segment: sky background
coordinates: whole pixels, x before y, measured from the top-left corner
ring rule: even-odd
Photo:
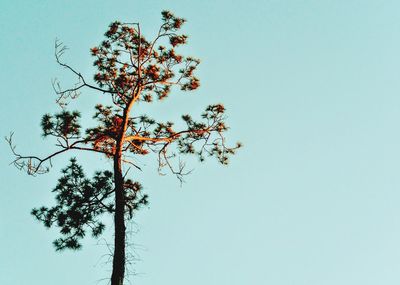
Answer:
[[[91,78],[93,70],[89,49],[101,41],[110,21],[139,22],[149,39],[158,31],[161,10],[167,9],[189,20],[183,30],[191,36],[185,52],[203,59],[198,74],[203,86],[193,94],[177,93],[164,102],[152,105],[150,112],[165,120],[187,113],[198,114],[207,104],[223,102],[227,108],[230,131],[227,136],[231,142],[241,141],[245,146],[226,168],[211,160],[202,164],[189,160],[193,172],[182,187],[173,175],[159,176],[151,160],[137,160],[145,171],[133,173],[133,177],[141,182],[150,196],[150,205],[137,215],[130,240],[136,244],[132,250],[140,260],[133,265],[136,275],[129,278],[133,284],[216,285],[270,284],[277,285],[309,285],[400,284],[400,38],[399,1],[339,0],[280,1],[276,0],[130,1],[44,1],[0,0],[0,95],[0,133],[3,137],[13,130],[19,152],[43,155],[53,150],[53,141],[41,139],[40,120],[43,113],[58,111],[50,80],[57,76],[66,87],[73,82],[73,77],[56,65],[54,57],[54,40],[59,37],[69,48],[64,60]],[[12,158],[6,142],[0,144],[0,284],[32,285],[107,284],[111,265],[107,260],[108,249],[103,240],[85,239],[82,251],[56,253],[51,243],[57,236],[57,231],[47,230],[29,214],[33,207],[53,204],[53,190],[61,168],[73,153],[54,159],[54,169],[48,174],[33,178],[8,165]],[[70,106],[81,110],[84,121],[92,115],[94,104],[102,98],[96,93],[85,92]],[[110,168],[110,163],[101,157],[79,156],[88,176],[100,168]],[[103,238],[110,240],[112,232],[108,230]]]

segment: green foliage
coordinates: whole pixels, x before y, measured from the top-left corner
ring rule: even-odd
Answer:
[[[55,226],[59,228],[62,236],[53,242],[57,250],[68,249],[79,249],[81,246],[79,240],[83,238],[89,229],[93,237],[98,237],[103,233],[105,226],[101,221],[101,215],[106,212],[113,213],[115,208],[113,199],[114,187],[113,173],[109,171],[96,172],[94,176],[91,180],[86,177],[81,166],[77,164],[76,159],[72,158],[68,166],[62,170],[62,176],[58,181],[57,185],[52,192],[56,193],[56,205],[50,208],[45,207],[35,208],[31,212],[33,216],[40,221],[48,228]],[[148,196],[141,194],[142,186],[137,182],[133,182],[128,179],[124,186],[126,194],[126,211],[128,219],[133,217],[133,211],[138,210],[140,206],[148,204]]]
[[[90,231],[92,236],[96,237],[100,236],[105,228],[105,226],[101,221],[101,215],[104,213],[114,213],[115,207],[113,198],[114,192],[114,186],[113,173],[109,171],[96,172],[94,176],[91,180],[84,175],[83,168],[77,164],[76,159],[72,158],[68,166],[62,170],[62,176],[58,181],[57,185],[52,192],[56,193],[55,197],[57,204],[51,208],[46,207],[34,208],[31,213],[37,219],[43,223],[45,227],[49,228],[53,226],[58,227],[61,237],[53,242],[57,250],[70,249],[78,249],[82,246],[79,240],[85,236],[87,231]],[[142,186],[138,183],[128,179],[125,183],[124,187],[126,195],[126,210],[127,218],[132,218],[134,211],[139,209],[141,205],[148,205],[148,196],[141,194]]]
[[[49,136],[53,136],[68,139],[78,138],[80,135],[80,125],[78,121],[80,117],[80,112],[76,111],[71,112],[64,110],[54,115],[46,114],[42,117],[41,125],[43,132],[43,137]]]
[[[70,164],[62,171],[62,175],[53,191],[56,195],[56,205],[52,207],[42,207],[33,209],[32,214],[47,227],[58,227],[61,235],[54,243],[57,250],[81,248],[81,239],[89,232],[94,237],[101,235],[105,227],[102,221],[102,214],[111,213],[120,220],[115,226],[123,225],[126,219],[131,219],[139,208],[148,204],[148,196],[142,193],[142,186],[127,177],[126,167],[133,166],[140,169],[131,158],[151,154],[155,155],[160,173],[165,168],[182,180],[183,175],[187,174],[179,156],[196,155],[202,162],[208,156],[217,158],[219,162],[225,165],[241,144],[231,147],[226,144],[225,133],[228,129],[225,120],[225,107],[221,104],[209,105],[201,115],[201,120],[196,120],[189,114],[182,115],[183,128],[178,128],[174,122],[163,122],[132,110],[144,102],[148,103],[168,98],[174,86],[185,91],[197,90],[201,83],[194,73],[200,61],[194,57],[181,55],[178,47],[186,44],[188,37],[179,31],[186,20],[178,17],[167,11],[162,11],[162,23],[154,40],[148,40],[142,35],[139,23],[122,23],[117,21],[110,24],[105,34],[105,40],[91,49],[91,55],[95,58],[93,63],[97,70],[93,77],[95,84],[90,84],[80,73],[60,59],[66,48],[56,44],[56,57],[57,63],[77,76],[78,80],[74,87],[62,90],[56,81],[55,91],[59,96],[57,102],[63,107],[62,111],[53,115],[45,114],[40,122],[44,137],[54,137],[59,150],[43,158],[35,156],[23,156],[16,153],[10,137],[9,142],[15,157],[14,164],[20,169],[25,169],[31,174],[47,172],[53,157],[70,150],[96,152],[113,161],[115,173],[108,170],[96,172],[91,179],[87,178],[75,159],[71,159]],[[95,125],[81,132],[80,113],[76,111],[68,111],[64,109],[66,105],[63,101],[69,98],[75,100],[83,87],[99,92],[99,101],[105,99],[112,102],[111,107],[98,103],[95,107],[94,121]],[[179,165],[173,160],[179,158]]]
[[[126,216],[130,219],[133,218],[133,214],[136,210],[140,209],[141,206],[148,205],[148,195],[146,194],[142,194],[142,185],[129,179],[127,179],[124,184],[125,196],[125,202],[126,204],[125,211],[128,216]]]
[[[47,227],[55,226],[59,227],[62,237],[53,242],[57,250],[61,250],[66,248],[77,249],[82,245],[78,241],[85,236],[87,230],[91,231],[92,236],[97,237],[103,232],[105,225],[99,220],[101,213],[113,211],[113,202],[109,199],[113,191],[113,175],[111,171],[96,172],[92,180],[87,179],[84,174],[82,167],[78,165],[75,159],[71,159],[70,164],[62,170],[62,177],[58,180],[58,184],[52,192],[56,193],[56,199],[57,205],[50,208],[44,207],[32,209],[32,214]]]

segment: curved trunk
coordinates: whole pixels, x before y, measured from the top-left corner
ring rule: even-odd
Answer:
[[[114,218],[115,234],[114,246],[113,267],[111,279],[111,285],[123,285],[125,269],[125,232],[126,230],[124,216],[125,200],[123,184],[124,183],[123,179],[122,168],[121,154],[118,150],[114,158],[114,168],[115,190],[115,214]]]
[[[126,231],[124,214],[125,210],[125,204],[124,181],[122,170],[122,148],[128,124],[130,110],[142,89],[140,86],[124,110],[122,124],[120,127],[119,134],[116,141],[116,148],[114,156],[114,172],[115,194],[115,214],[114,218],[115,232],[113,266],[111,281],[111,285],[123,285],[125,270],[125,237]]]

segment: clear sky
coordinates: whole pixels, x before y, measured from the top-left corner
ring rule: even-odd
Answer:
[[[202,59],[199,75],[203,86],[193,94],[177,94],[167,101],[154,106],[152,112],[167,119],[188,112],[197,113],[209,103],[223,102],[228,109],[230,129],[228,137],[232,142],[240,139],[245,145],[228,167],[222,167],[213,161],[189,164],[196,169],[183,186],[172,176],[158,176],[155,165],[146,160],[141,162],[145,171],[134,173],[150,195],[150,205],[136,217],[130,240],[135,243],[134,251],[140,260],[133,265],[136,275],[130,278],[133,284],[214,285],[272,284],[277,285],[388,285],[400,283],[400,69],[400,1],[335,0],[171,1],[103,1],[55,1],[1,0],[0,5],[0,75],[1,93],[0,116],[2,137],[14,130],[19,152],[41,154],[53,150],[52,141],[41,139],[39,124],[42,113],[57,111],[50,81],[56,76],[67,86],[74,78],[56,65],[53,55],[54,38],[62,40],[70,49],[64,59],[83,73],[90,75],[93,70],[89,48],[99,43],[108,24],[117,19],[127,22],[140,21],[147,36],[154,35],[159,24],[161,10],[168,9],[188,20],[185,30],[191,37],[186,52]],[[82,251],[56,253],[51,244],[58,233],[46,230],[28,214],[32,207],[53,204],[52,190],[60,170],[69,155],[54,160],[55,166],[49,174],[31,178],[7,164],[13,159],[3,142],[0,146],[1,161],[0,238],[0,284],[31,285],[107,284],[111,264],[107,262],[108,250],[103,241],[85,240]],[[80,108],[84,117],[90,117],[97,98],[95,93],[83,94],[70,108]],[[79,159],[89,175],[101,167],[110,168],[107,160],[84,156]]]

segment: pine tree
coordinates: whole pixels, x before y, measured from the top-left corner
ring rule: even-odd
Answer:
[[[140,168],[128,157],[155,154],[159,170],[168,169],[181,180],[186,173],[182,163],[176,168],[173,161],[177,156],[192,155],[198,156],[201,161],[208,157],[215,157],[224,165],[228,163],[228,158],[241,146],[239,142],[233,147],[227,147],[224,134],[228,129],[224,120],[225,107],[221,104],[209,105],[201,115],[201,119],[197,121],[187,114],[182,116],[184,128],[178,130],[172,122],[160,122],[145,115],[138,115],[136,110],[140,104],[146,104],[166,99],[175,86],[185,92],[195,90],[200,86],[199,80],[195,75],[195,71],[200,61],[196,58],[183,56],[178,53],[179,46],[187,44],[187,36],[179,32],[186,19],[177,17],[168,11],[162,11],[162,23],[155,38],[150,42],[142,35],[139,23],[122,23],[118,21],[111,23],[105,34],[105,40],[90,50],[97,71],[93,78],[94,83],[90,83],[83,75],[60,59],[67,48],[57,41],[55,46],[57,63],[77,77],[78,83],[69,89],[61,89],[57,81],[53,82],[58,104],[62,107],[62,111],[55,114],[45,114],[41,121],[43,136],[54,138],[59,149],[45,157],[27,156],[17,153],[11,135],[7,140],[15,157],[14,164],[17,168],[25,170],[31,175],[46,173],[51,168],[51,159],[70,150],[99,153],[112,161],[114,169],[96,172],[91,180],[86,177],[82,168],[74,157],[63,170],[54,191],[57,205],[50,207],[33,208],[32,214],[47,227],[58,227],[61,237],[54,241],[54,245],[57,250],[70,249],[79,249],[81,245],[80,241],[89,231],[93,237],[100,237],[106,225],[100,220],[103,214],[108,213],[114,216],[114,249],[111,281],[111,285],[122,285],[124,281],[126,260],[126,222],[133,218],[135,211],[148,203],[148,196],[143,193],[141,184],[128,178],[125,170],[130,166]],[[96,104],[93,118],[98,126],[82,130],[79,112],[66,110],[68,100],[76,99],[84,88],[99,92],[99,101],[110,99],[111,105]]]

